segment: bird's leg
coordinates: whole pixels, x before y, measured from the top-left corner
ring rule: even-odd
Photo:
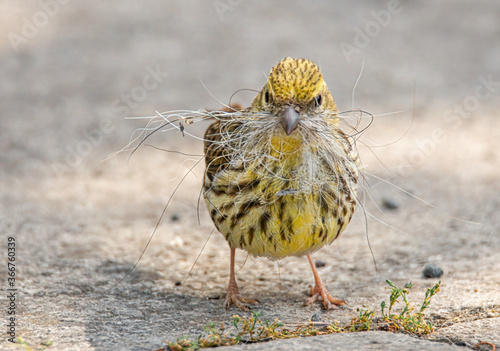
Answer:
[[[233,304],[240,309],[244,311],[250,311],[249,307],[244,304],[255,304],[259,303],[259,300],[246,298],[240,295],[235,276],[235,248],[230,247],[231,251],[230,266],[230,278],[225,300],[224,307],[227,309]]]
[[[313,261],[311,255],[307,255],[307,257],[312,269],[315,281],[315,287],[310,286],[310,293],[311,297],[310,297],[305,301],[305,305],[308,305],[318,300],[322,301],[324,308],[327,310],[331,308],[331,303],[338,306],[347,305],[345,301],[332,297],[328,292],[323,283],[316,269]]]

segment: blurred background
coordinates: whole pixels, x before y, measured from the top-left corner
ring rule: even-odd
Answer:
[[[495,1],[278,1],[166,1],[90,2],[62,0],[8,1],[0,3],[0,164],[1,232],[19,239],[19,279],[22,303],[19,333],[32,343],[52,339],[56,349],[69,343],[98,348],[120,335],[115,323],[121,320],[131,339],[148,347],[158,346],[165,337],[198,330],[202,321],[226,319],[219,296],[227,285],[228,255],[223,237],[214,232],[189,279],[180,285],[213,228],[202,203],[199,226],[196,219],[203,164],[184,180],[169,207],[151,245],[133,275],[108,294],[109,283],[122,277],[137,260],[177,184],[200,157],[173,155],[143,145],[129,160],[127,153],[107,158],[127,145],[135,130],[146,125],[147,120],[129,120],[129,116],[151,116],[160,111],[220,108],[239,89],[260,90],[271,67],[286,56],[308,58],[319,65],[340,111],[359,108],[374,114],[374,121],[358,144],[366,170],[366,208],[370,224],[368,233],[378,268],[377,272],[367,243],[363,210],[338,242],[316,255],[328,265],[320,272],[332,292],[355,306],[379,301],[385,293],[384,279],[423,281],[420,272],[426,263],[440,264],[450,282],[439,308],[493,304],[498,302],[499,264],[494,258],[499,248],[500,84],[500,5]],[[301,304],[304,289],[312,280],[305,259],[292,258],[298,265],[282,264],[279,273],[275,262],[250,258],[239,274],[245,292],[268,300],[264,312],[288,320],[307,320],[313,309],[286,311],[287,304]],[[150,139],[154,146],[201,155],[202,143],[173,130]],[[248,107],[255,93],[243,90],[231,99]],[[190,133],[201,136],[207,122],[185,127]],[[481,284],[482,295],[469,294],[474,284]],[[173,311],[179,312],[177,321],[167,320]],[[106,308],[98,302],[106,290]],[[239,253],[241,266],[246,256]]]

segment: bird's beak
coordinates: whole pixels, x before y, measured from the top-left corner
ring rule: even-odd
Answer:
[[[300,114],[295,110],[294,106],[287,106],[283,111],[281,117],[281,122],[284,129],[287,135],[290,135],[296,128],[298,124],[300,118]]]

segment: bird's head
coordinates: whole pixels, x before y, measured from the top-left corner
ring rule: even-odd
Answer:
[[[253,101],[252,106],[252,110],[257,111],[269,112],[279,118],[286,134],[289,135],[296,129],[302,119],[321,114],[329,116],[337,114],[337,108],[320,71],[317,65],[306,59],[296,59],[287,57],[279,62],[271,70],[266,84]]]

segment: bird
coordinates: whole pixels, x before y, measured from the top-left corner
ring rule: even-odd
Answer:
[[[275,260],[291,256],[306,256],[311,267],[315,283],[310,289],[305,305],[320,301],[326,310],[347,304],[346,302],[330,295],[318,273],[312,258],[313,253],[338,238],[350,221],[357,205],[358,178],[360,171],[360,162],[353,137],[342,131],[342,117],[317,65],[308,59],[285,57],[271,69],[264,87],[254,98],[250,107],[229,113],[212,114],[215,119],[206,130],[204,138],[205,171],[202,190],[205,203],[213,223],[229,244],[230,252],[230,274],[224,307],[229,308],[232,304],[244,311],[250,311],[249,305],[258,304],[259,300],[246,297],[240,294],[235,275],[235,261],[236,249],[243,250],[254,256],[260,256]]]

